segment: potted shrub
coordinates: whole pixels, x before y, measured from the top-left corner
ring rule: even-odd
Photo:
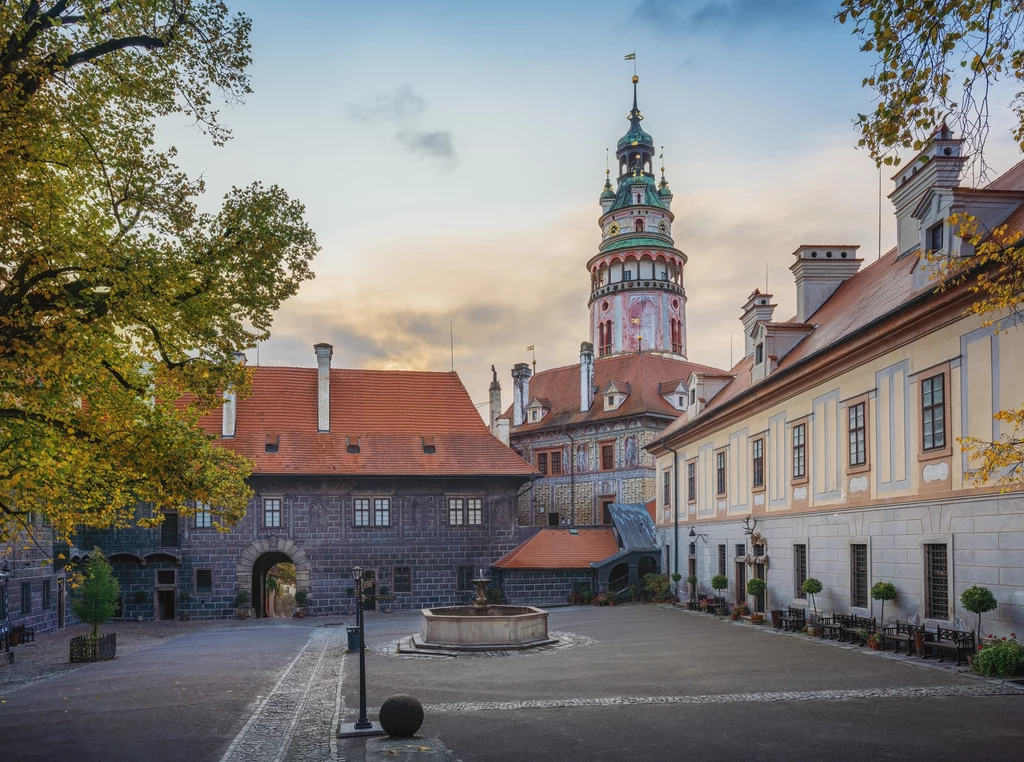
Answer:
[[[236,602],[236,614],[239,619],[246,619],[249,614],[249,610],[248,604],[250,600],[249,592],[242,590],[236,593],[235,604]]]
[[[1005,638],[1000,639],[988,638],[974,657],[972,664],[972,670],[978,674],[988,677],[1007,679],[1012,679],[1019,676],[1024,669],[1024,645],[1017,641],[1016,634],[1012,633],[1009,639]]]
[[[731,615],[731,619],[738,620],[740,616],[745,616],[749,614],[749,609],[744,602],[736,605],[732,610]]]
[[[960,598],[961,604],[965,610],[978,615],[978,625],[977,629],[976,642],[981,642],[981,620],[982,614],[995,609],[997,606],[997,602],[994,596],[989,589],[978,585],[974,585],[963,592]]]
[[[874,584],[871,589],[871,595],[872,599],[881,601],[881,611],[879,619],[879,627],[884,627],[884,605],[886,600],[895,600],[897,593],[896,589],[892,582],[879,581]]]
[[[711,581],[711,586],[720,596],[722,591],[728,588],[728,578],[722,574],[718,574],[713,577]],[[721,616],[725,616],[728,612],[728,608],[724,601],[718,606],[717,613]]]
[[[754,577],[747,582],[746,591],[748,595],[755,598],[765,593],[767,586],[764,580],[756,577]],[[763,613],[756,611],[750,615],[751,623],[758,624],[763,623],[764,617]]]
[[[867,636],[867,640],[869,647],[873,650],[880,650],[882,645],[882,641],[880,635],[877,633],[871,633]]]
[[[299,618],[304,618],[306,614],[305,608],[308,602],[308,593],[305,591],[297,591],[295,594],[296,610],[295,615]]]
[[[682,576],[679,572],[675,572],[671,574],[671,580],[672,580],[675,592],[675,596],[678,600],[679,591],[678,587],[678,583],[682,580]]]
[[[820,624],[818,612],[816,606],[816,600],[815,596],[822,591],[823,587],[821,582],[817,578],[807,577],[803,582],[801,586],[801,591],[809,597],[811,601],[813,609],[813,618],[807,624],[808,634],[814,636],[820,634]]]
[[[179,620],[184,622],[189,620],[189,616],[188,612],[184,610],[185,605],[190,601],[190,596],[186,591],[182,591],[179,596],[179,603],[181,604],[179,607]]]

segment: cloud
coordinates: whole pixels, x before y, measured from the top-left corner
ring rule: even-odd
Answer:
[[[404,85],[391,94],[374,97],[368,104],[350,104],[347,109],[350,120],[356,123],[367,125],[387,125],[394,129],[394,139],[410,153],[422,157],[445,160],[449,167],[453,165],[456,158],[455,139],[452,131],[425,129],[419,125],[428,105],[409,85]]]
[[[426,131],[414,129],[400,131],[396,136],[399,142],[405,146],[411,153],[434,158],[454,159],[455,153],[453,134],[449,131]]]
[[[635,19],[675,31],[718,29],[733,31],[757,27],[790,24],[793,20],[832,21],[835,3],[825,0],[641,0],[633,14]]]

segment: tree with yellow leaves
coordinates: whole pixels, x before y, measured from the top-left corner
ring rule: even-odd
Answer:
[[[196,201],[205,188],[175,165],[175,149],[156,147],[155,120],[174,115],[191,120],[218,145],[231,137],[214,108],[215,99],[239,103],[249,91],[250,20],[217,0],[10,0],[0,3],[0,543],[31,529],[26,519],[32,511],[45,514],[62,540],[78,526],[109,527],[159,523],[161,507],[190,512],[195,500],[209,505],[222,525],[242,517],[248,498],[249,461],[213,445],[197,424],[200,416],[216,408],[225,387],[245,395],[249,377],[233,355],[268,337],[274,310],[312,275],[308,264],[319,248],[300,204],[279,188],[255,183],[228,191],[217,212],[199,212]],[[136,518],[136,504],[153,505],[153,513]]]
[[[990,89],[995,80],[1011,78],[1024,82],[1024,3],[987,0],[841,0],[838,21],[850,25],[862,42],[862,50],[878,55],[873,73],[862,82],[879,96],[873,113],[859,115],[860,143],[879,164],[899,164],[898,149],[920,150],[943,121],[964,139],[967,150],[974,156],[976,175],[985,176],[984,146],[989,133]],[[1010,232],[1005,225],[990,230],[969,214],[952,215],[949,227],[965,244],[956,257],[937,257],[933,251],[922,254],[933,262],[937,289],[968,288],[977,295],[969,312],[984,316],[986,325],[995,326],[1006,317],[1019,318],[1024,297],[1024,250],[1019,232]],[[1009,487],[1024,482],[1024,407],[1001,410],[996,416],[1005,432],[997,442],[964,437],[959,444],[971,456],[973,481],[977,484],[994,483]],[[1024,151],[1024,88],[1017,93],[1012,105],[1017,121],[1012,135]]]

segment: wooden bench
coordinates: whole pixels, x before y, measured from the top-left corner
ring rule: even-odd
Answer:
[[[962,631],[938,627],[933,638],[925,641],[924,646],[925,651],[932,649],[938,653],[940,663],[944,659],[945,653],[952,652],[958,666],[961,664],[961,653],[965,656],[974,654],[976,648],[974,631]]]
[[[851,615],[833,612],[832,617],[822,617],[819,625],[821,629],[820,637],[824,638],[827,633],[829,641],[833,639],[837,636],[841,636],[841,631],[843,627],[847,626],[852,617]]]
[[[783,629],[787,631],[798,631],[803,629],[806,625],[806,615],[804,609],[790,606],[787,610],[780,618]]]
[[[915,625],[909,622],[904,622],[897,620],[895,626],[884,628],[879,634],[879,638],[881,642],[881,647],[885,649],[886,643],[890,641],[894,643],[894,652],[899,653],[900,643],[907,643],[907,655],[916,653],[916,648],[915,633],[924,633],[924,629],[923,625]]]
[[[869,634],[876,632],[876,621],[874,617],[862,617],[853,615],[849,617],[844,625],[839,628],[839,638],[840,642],[844,641],[846,635],[849,635],[851,644],[858,641],[861,646],[865,645],[866,639],[862,637],[861,633],[866,631]]]

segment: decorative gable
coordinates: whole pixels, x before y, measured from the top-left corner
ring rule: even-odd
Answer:
[[[631,393],[631,388],[629,383],[623,382],[609,381],[601,391],[604,403],[604,412],[612,411],[619,408]]]
[[[685,380],[663,383],[659,384],[659,393],[666,402],[678,411],[684,412],[688,409],[690,393]]]
[[[547,400],[537,397],[533,397],[530,401],[526,408],[526,422],[531,424],[542,421],[551,408]]]

